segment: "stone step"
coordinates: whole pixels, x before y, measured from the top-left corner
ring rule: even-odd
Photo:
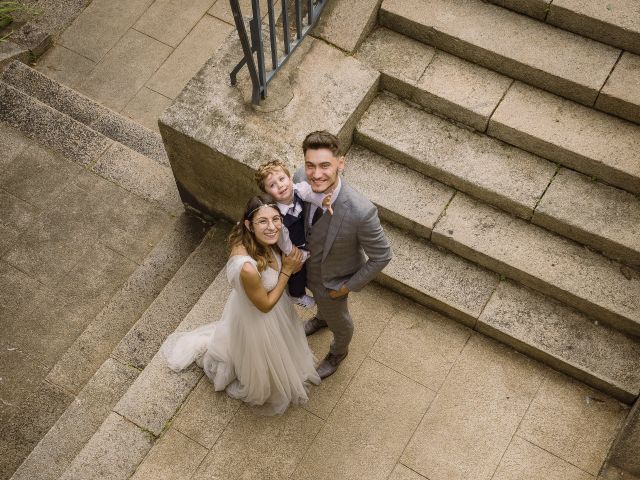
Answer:
[[[426,240],[417,238],[385,223],[385,230],[394,250],[394,259],[378,278],[380,283],[423,304],[449,315],[459,321],[582,381],[610,394],[627,403],[632,403],[640,393],[640,339],[623,333],[593,320],[583,313],[566,306],[554,299],[507,280],[500,280],[498,276]]]
[[[555,164],[517,148],[459,127],[445,120],[404,103],[387,95],[380,95],[372,103],[356,127],[354,138],[356,142],[425,175],[465,192],[526,219],[531,218],[535,207],[557,170]]]
[[[626,192],[593,180],[576,172],[561,168],[553,178],[535,208],[531,222],[602,252],[609,257],[633,266],[640,266],[640,199]],[[427,239],[431,238],[431,232],[456,190],[405,166],[382,156],[359,145],[354,145],[347,154],[345,177],[378,206],[382,218],[397,226]],[[380,184],[379,178],[386,178],[384,184]],[[388,158],[397,158],[394,154]]]
[[[637,160],[640,156],[640,126],[621,120],[516,81],[509,90],[490,119],[487,133],[492,136],[603,181],[636,194],[640,194],[640,164]]]
[[[557,299],[600,321],[633,335],[640,336],[640,272],[624,266],[571,241],[477,201],[461,193],[457,193],[436,225],[432,234],[432,241],[468,259]]]
[[[181,405],[203,375],[203,370],[193,365],[184,372],[175,373],[167,367],[162,356],[156,349],[153,356],[148,364],[126,390],[117,403],[111,405],[109,412],[101,416],[101,425],[68,465],[60,479],[128,479],[151,448],[156,438],[162,434]],[[189,312],[179,324],[177,331],[191,330],[212,321],[221,316],[230,287],[226,278],[226,271],[224,268],[203,293]]]
[[[149,256],[147,270],[142,272],[126,285],[124,294],[116,299],[113,309],[105,309],[90,327],[90,331],[70,349],[71,353],[65,359],[67,365],[74,360],[80,363],[85,361],[91,365],[78,367],[67,376],[72,387],[88,376],[92,366],[104,359],[102,365],[79,392],[76,399],[15,473],[14,480],[21,479],[53,480],[59,478],[112,413],[112,409],[131,386],[144,367],[136,367],[132,362],[124,361],[123,344],[137,354],[157,347],[149,347],[145,342],[154,343],[156,338],[161,342],[166,336],[167,325],[176,326],[193,307],[202,292],[206,290],[227,258],[225,240],[230,225],[220,220],[203,235],[201,231],[191,232],[202,240],[192,239],[188,241],[198,244],[188,253],[183,246],[171,253],[172,240],[168,241]],[[146,283],[165,282],[164,286],[137,321],[133,323],[129,310],[131,306],[124,304],[128,297],[133,303],[140,300],[130,297],[137,292],[143,296]],[[105,386],[105,369],[108,381],[122,386],[108,396],[96,396]],[[154,273],[164,268],[164,262],[175,271],[171,279],[153,279]],[[53,458],[57,461],[53,468],[41,470],[41,466]],[[52,376],[53,381],[59,378],[67,380],[58,368],[58,375]],[[206,318],[208,311],[201,311],[202,316]],[[85,478],[103,478],[99,476]]]
[[[640,53],[640,12],[636,0],[616,0],[604,2],[577,0],[489,0],[490,2],[533,17],[566,30],[597,40],[603,43],[636,53]]]
[[[183,211],[182,205],[171,169],[108,137],[16,88],[0,80],[0,120],[31,138],[58,152],[127,190],[156,204],[165,211],[176,215]]]
[[[20,62],[14,61],[3,72],[0,79],[6,83],[49,106],[88,126],[98,132],[165,166],[169,165],[168,158],[160,135],[121,115],[103,106],[76,91],[61,84],[32,68]]]
[[[384,0],[380,12],[380,24],[470,61],[589,106],[594,104],[599,93],[621,54],[621,50],[561,29],[495,5],[476,0]]]

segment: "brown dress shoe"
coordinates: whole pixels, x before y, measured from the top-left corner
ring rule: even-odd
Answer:
[[[337,369],[339,364],[345,359],[348,354],[348,352],[343,353],[338,355],[330,353],[326,356],[317,368],[317,372],[321,379],[327,378],[334,373]]]
[[[304,328],[306,336],[309,336],[321,329],[327,327],[327,323],[325,321],[321,320],[316,317],[314,317],[309,320],[305,321]]]

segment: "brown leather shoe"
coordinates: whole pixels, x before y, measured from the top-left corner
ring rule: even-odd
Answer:
[[[309,320],[305,321],[304,328],[306,336],[309,336],[321,329],[327,327],[327,323],[325,321],[321,320],[316,317],[314,317]]]
[[[337,369],[339,364],[345,359],[348,354],[348,351],[343,354],[338,355],[330,353],[326,356],[317,368],[317,372],[321,379],[327,378],[334,373]]]

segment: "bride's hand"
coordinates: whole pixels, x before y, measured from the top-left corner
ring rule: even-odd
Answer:
[[[290,275],[297,272],[302,268],[303,262],[303,255],[300,249],[294,246],[292,250],[289,255],[284,256],[282,268],[282,271],[286,274]]]

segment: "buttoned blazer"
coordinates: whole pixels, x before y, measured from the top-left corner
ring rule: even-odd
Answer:
[[[341,179],[340,191],[332,206],[333,211],[324,244],[321,266],[321,282],[327,289],[338,290],[345,282],[350,291],[359,291],[377,275],[392,259],[392,251],[379,220],[377,209],[373,203]],[[311,204],[304,202],[305,219],[309,218]],[[309,222],[305,220],[305,235],[309,233]],[[330,215],[327,211],[324,215]]]

